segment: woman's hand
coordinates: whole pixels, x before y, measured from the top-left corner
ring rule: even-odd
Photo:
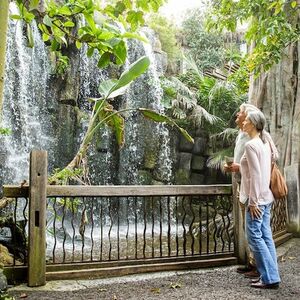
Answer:
[[[224,170],[227,172],[231,172],[235,173],[240,171],[239,170],[240,165],[236,163],[232,163],[230,164],[225,164],[224,166]]]
[[[259,219],[261,216],[261,211],[259,207],[257,206],[249,206],[248,209],[250,213],[251,218],[252,220],[255,219]]]

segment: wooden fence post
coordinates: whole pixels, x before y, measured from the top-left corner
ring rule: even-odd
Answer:
[[[29,248],[28,271],[28,286],[32,287],[46,285],[46,205],[47,172],[47,151],[33,150],[30,155],[30,176],[29,199]]]
[[[237,180],[232,175],[232,180],[233,202],[233,212],[235,225],[234,228],[234,238],[235,250],[235,254],[238,259],[238,262],[242,264],[246,263],[246,244],[245,231],[243,227],[245,226],[243,219],[241,210],[239,202],[239,193]]]

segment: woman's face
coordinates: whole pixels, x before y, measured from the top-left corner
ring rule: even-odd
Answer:
[[[243,123],[243,131],[249,134],[254,130],[255,130],[255,127],[251,121],[250,121],[248,117],[246,117]]]
[[[235,123],[241,128],[243,127],[243,123],[246,117],[246,113],[245,111],[241,111],[241,110],[236,114],[236,118]]]

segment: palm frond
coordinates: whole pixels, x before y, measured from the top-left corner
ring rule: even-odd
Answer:
[[[223,167],[225,163],[225,156],[232,156],[233,150],[233,148],[231,147],[229,148],[223,149],[219,151],[214,153],[208,158],[207,163],[206,162],[207,167],[215,169],[219,169],[223,172],[224,172],[224,168]]]
[[[230,142],[234,139],[235,139],[238,133],[238,129],[236,128],[226,128],[226,129],[219,133],[215,134],[210,137],[213,139],[218,139],[222,138],[224,140],[222,141]]]
[[[195,97],[195,93],[185,84],[177,78],[175,77],[171,77],[171,80],[170,80],[173,85],[174,89],[179,93],[187,96],[191,98],[193,98]]]
[[[194,71],[199,78],[200,79],[202,80],[203,79],[203,75],[202,71],[200,71],[194,59],[190,55],[186,56],[183,53],[183,58],[186,62],[190,69]]]
[[[202,121],[202,119],[204,119],[211,124],[214,124],[218,122],[223,121],[218,117],[213,115],[206,111],[202,106],[198,105],[196,105],[193,110],[191,117],[193,117],[198,125],[201,125]]]
[[[183,110],[178,107],[177,107],[173,109],[172,113],[173,117],[177,119],[181,119],[181,120],[186,118],[186,114]]]

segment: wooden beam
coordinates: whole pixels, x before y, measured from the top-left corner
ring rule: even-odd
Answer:
[[[154,264],[148,264],[129,266],[123,266],[97,269],[99,268],[92,269],[92,268],[81,270],[72,270],[57,272],[47,272],[46,276],[48,280],[62,280],[69,279],[98,278],[118,276],[122,276],[132,274],[151,272],[179,270],[185,270],[220,266],[233,265],[237,263],[237,259],[234,257],[229,257],[227,258],[213,259],[205,260],[187,261],[166,263]]]
[[[25,198],[29,197],[29,186],[25,186],[9,185],[4,185],[3,188],[3,196],[9,198],[19,198],[23,197]]]
[[[203,260],[204,261],[209,260],[231,258],[235,255],[233,252],[214,254],[189,256],[173,257],[152,258],[131,260],[109,261],[95,262],[97,261],[89,262],[79,262],[69,263],[59,264],[61,263],[53,264],[47,264],[46,268],[47,272],[55,272],[75,270],[94,269],[115,267],[128,266],[141,265],[148,264],[146,265],[154,264],[158,264],[174,262],[195,261],[199,261]]]
[[[173,196],[196,195],[216,195],[225,194],[230,195],[232,192],[231,184],[226,185],[190,185],[156,186],[152,185],[146,186],[47,186],[47,196],[72,196],[76,197],[85,196],[144,196]]]
[[[30,157],[30,179],[29,202],[29,248],[28,271],[28,286],[32,287],[41,286],[46,284],[46,210],[46,206],[47,168],[47,151],[32,150]]]
[[[61,186],[47,185],[47,197],[58,196],[129,196],[155,196],[198,195],[218,195],[222,194],[229,195],[232,193],[232,189],[231,184],[225,184],[221,185],[189,185],[157,186],[153,185],[145,186],[69,186]],[[3,188],[3,195],[8,198],[29,197],[29,186],[24,186],[22,187],[14,185],[5,185]]]

